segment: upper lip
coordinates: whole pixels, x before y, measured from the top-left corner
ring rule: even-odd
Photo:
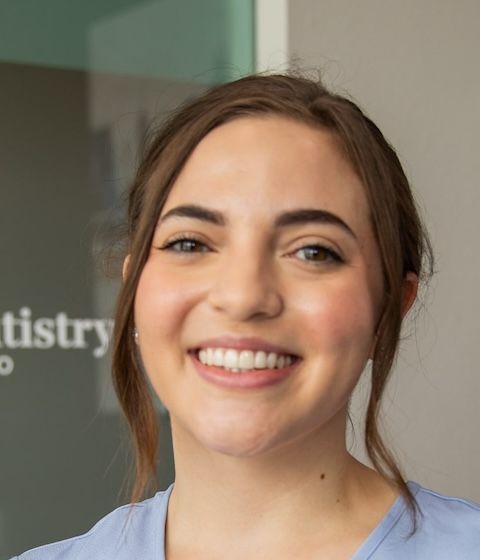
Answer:
[[[238,337],[227,335],[208,339],[201,342],[195,346],[195,351],[204,348],[229,348],[239,350],[247,350],[258,351],[273,352],[277,354],[282,354],[295,356],[295,354],[288,349],[279,345],[273,344],[260,338],[254,337]]]

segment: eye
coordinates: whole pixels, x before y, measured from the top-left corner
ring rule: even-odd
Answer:
[[[168,241],[158,249],[162,250],[181,253],[194,253],[207,252],[211,249],[201,240],[190,235],[182,235]]]
[[[312,244],[300,248],[293,253],[294,254],[299,255],[300,259],[317,264],[328,264],[343,263],[344,261],[342,257],[335,251],[322,245],[316,244]]]

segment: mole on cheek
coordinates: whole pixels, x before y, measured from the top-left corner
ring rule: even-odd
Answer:
[[[325,479],[325,475],[323,472],[320,477],[322,480]]]

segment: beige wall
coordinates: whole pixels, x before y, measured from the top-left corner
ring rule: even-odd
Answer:
[[[441,491],[480,500],[480,344],[479,335],[480,295],[480,163],[480,68],[478,60],[480,49],[480,3],[476,0],[362,0],[289,0],[289,55],[304,66],[322,68],[326,81],[336,89],[349,91],[378,124],[397,149],[425,213],[436,253],[438,272],[425,301],[426,307],[407,330],[415,332],[402,345],[402,351],[384,406],[391,441],[410,478]]]

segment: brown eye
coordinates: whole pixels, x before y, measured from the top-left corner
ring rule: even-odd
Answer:
[[[344,260],[334,251],[328,248],[321,245],[308,245],[296,251],[296,254],[303,260],[315,263],[340,263]]]
[[[161,250],[183,253],[192,253],[205,252],[210,251],[206,244],[194,238],[188,237],[183,237],[176,239],[170,241],[161,247]]]

